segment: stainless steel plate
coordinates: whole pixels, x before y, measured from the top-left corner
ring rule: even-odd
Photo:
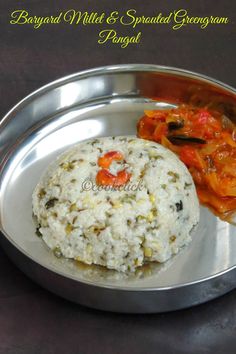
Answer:
[[[158,107],[171,107],[168,97],[172,97],[177,102],[213,103],[220,106],[231,119],[235,119],[236,111],[235,107],[236,93],[234,89],[206,77],[178,69],[146,65],[123,65],[90,70],[64,78],[46,86],[30,95],[13,108],[2,121],[0,125],[0,216],[1,244],[14,263],[31,278],[53,292],[73,301],[95,308],[114,311],[139,313],[160,312],[174,310],[198,304],[216,297],[234,288],[236,284],[236,231],[235,227],[218,219],[205,208],[201,208],[200,224],[191,245],[164,265],[153,264],[139,269],[135,275],[128,276],[94,266],[87,266],[67,260],[57,259],[35,234],[35,226],[32,218],[31,201],[32,192],[42,173],[51,161],[63,151],[76,142],[99,136],[136,134],[136,122],[143,115],[143,110]]]

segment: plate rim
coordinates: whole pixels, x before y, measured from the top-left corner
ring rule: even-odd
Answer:
[[[236,264],[222,271],[209,276],[192,281],[171,286],[149,287],[143,287],[145,288],[137,287],[122,286],[118,287],[114,285],[110,284],[96,283],[88,280],[82,279],[78,279],[72,275],[67,275],[61,271],[55,270],[51,265],[47,266],[39,261],[35,260],[31,255],[26,253],[21,247],[14,242],[6,232],[3,232],[1,227],[0,232],[0,238],[1,234],[5,237],[8,242],[27,258],[36,263],[40,266],[58,275],[71,280],[82,283],[86,285],[95,286],[100,288],[104,288],[112,290],[127,291],[139,292],[141,291],[150,292],[155,291],[159,291],[178,290],[178,289],[192,286],[210,281],[222,276],[236,269]],[[65,259],[72,262],[73,262],[73,259]]]
[[[2,119],[0,122],[0,135],[3,130],[16,111],[27,105],[30,101],[51,90],[69,82],[76,79],[82,79],[96,75],[112,73],[133,72],[137,71],[144,72],[152,72],[174,74],[184,77],[199,79],[212,84],[222,89],[222,88],[236,95],[236,89],[233,87],[209,76],[201,74],[196,72],[170,66],[157,65],[153,64],[113,64],[115,65],[102,66],[81,71],[62,77],[47,84],[42,86],[26,96],[10,109]],[[96,283],[83,279],[77,279],[72,275],[68,275],[60,271],[56,270],[51,266],[46,266],[39,261],[35,259],[18,245],[14,241],[3,228],[0,219],[0,232],[5,239],[14,247],[25,256],[42,267],[65,278],[88,285],[96,286],[96,287],[122,291],[122,290],[135,292],[143,291],[147,292],[154,291],[160,291],[173,290],[198,284],[220,277],[230,272],[236,268],[236,264],[230,267],[212,275],[192,281],[171,286],[150,287],[140,288],[125,286],[117,287],[111,284]],[[4,149],[0,154],[3,163],[0,164],[0,175],[4,168],[5,164],[4,159],[8,149]],[[1,175],[0,177],[0,184],[1,182]]]
[[[196,78],[201,79],[206,82],[209,82],[221,88],[231,91],[231,93],[236,94],[236,88],[221,81],[213,78],[210,76],[193,71],[180,68],[176,67],[160,65],[150,64],[140,64],[137,63],[133,64],[116,64],[97,67],[84,70],[73,73],[62,77],[52,81],[42,86],[30,93],[18,102],[4,115],[0,121],[0,135],[2,130],[14,111],[20,108],[33,99],[31,98],[37,97],[46,92],[50,89],[55,88],[62,83],[66,83],[75,78],[81,79],[96,75],[103,73],[109,73],[135,71],[140,71],[168,73],[174,73],[184,77]]]

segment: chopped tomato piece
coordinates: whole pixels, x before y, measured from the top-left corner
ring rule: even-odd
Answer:
[[[151,139],[152,135],[154,132],[155,128],[155,124],[156,124],[154,120],[153,119],[149,119],[149,117],[142,117],[144,118],[140,120],[138,124],[138,131],[140,136],[145,139]]]
[[[205,164],[203,160],[197,150],[197,149],[191,146],[187,146],[187,145],[181,148],[179,156],[180,156],[181,161],[185,163],[188,167],[192,166],[200,170],[204,169],[205,168]]]
[[[197,120],[195,121],[199,124],[203,125],[207,124],[211,116],[211,114],[206,110],[202,109],[202,111],[201,109],[197,115]]]
[[[129,181],[131,177],[131,173],[128,173],[125,169],[123,170],[122,170],[118,172],[116,177],[115,186],[120,186],[125,184]]]
[[[161,140],[162,136],[165,136],[166,135],[168,130],[167,125],[166,123],[160,122],[156,125],[156,126],[155,130],[153,134],[154,140],[159,142]]]
[[[98,171],[96,178],[96,183],[99,185],[107,186],[108,185],[113,185],[116,177],[107,170],[106,169],[102,169]]]
[[[130,180],[131,176],[132,175],[125,170],[120,171],[115,175],[111,174],[109,170],[105,169],[102,169],[98,171],[96,178],[96,182],[98,185],[107,186],[121,186],[125,184]]]
[[[156,120],[165,121],[166,119],[167,114],[164,110],[162,111],[149,110],[145,110],[144,112],[146,116],[152,118],[152,120]]]
[[[123,156],[121,152],[117,151],[112,151],[108,152],[104,155],[99,158],[98,161],[98,165],[101,167],[105,168],[109,168],[113,160],[118,161],[119,161],[123,160]]]

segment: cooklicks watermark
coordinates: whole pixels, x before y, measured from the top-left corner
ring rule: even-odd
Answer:
[[[30,13],[24,9],[20,9],[13,11],[10,15],[10,24],[15,25],[31,25],[35,30],[39,29],[43,26],[50,25],[59,25],[63,23],[73,26],[99,26],[98,36],[97,40],[98,44],[102,45],[106,43],[110,43],[119,45],[124,48],[131,44],[137,44],[141,42],[142,36],[142,31],[140,31],[140,25],[151,26],[155,26],[160,25],[165,26],[170,26],[172,30],[179,30],[187,27],[188,26],[197,26],[204,30],[210,25],[227,25],[230,21],[228,17],[216,16],[196,16],[185,9],[177,9],[165,14],[161,12],[149,15],[149,16],[138,13],[136,9],[132,8],[122,13],[118,11],[113,11],[109,13],[101,12],[102,13],[85,11],[84,12],[74,9],[70,9],[46,16],[40,16]],[[127,27],[131,27],[134,31],[132,35],[124,35],[124,33],[120,33],[114,28],[117,24],[121,25],[125,33]],[[101,29],[101,25],[104,25],[105,29]]]
[[[119,191],[124,191],[128,192],[132,191],[133,192],[138,191],[142,191],[144,187],[143,181],[141,179],[136,183],[129,183],[122,185],[119,186],[114,184],[115,185],[97,185],[94,181],[89,178],[88,178],[84,180],[81,185],[81,192],[88,191],[93,191],[95,192],[104,190],[108,192]]]

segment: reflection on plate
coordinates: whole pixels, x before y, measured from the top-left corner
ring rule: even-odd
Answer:
[[[164,265],[154,264],[139,269],[135,275],[120,277],[119,273],[102,269],[96,266],[89,267],[70,261],[55,258],[35,235],[35,227],[32,217],[31,195],[39,177],[49,164],[57,156],[78,141],[99,136],[122,135],[131,135],[136,133],[136,125],[144,110],[171,106],[165,99],[167,88],[177,100],[188,100],[190,90],[207,91],[216,97],[219,102],[226,102],[227,109],[235,107],[235,91],[231,88],[199,75],[176,69],[144,65],[128,65],[93,70],[60,80],[45,87],[30,96],[9,113],[0,127],[1,178],[0,183],[0,228],[3,234],[0,239],[2,245],[10,257],[26,274],[46,288],[66,298],[91,307],[114,311],[129,312],[157,312],[174,310],[204,302],[218,296],[235,287],[236,232],[235,227],[217,218],[205,208],[201,208],[200,224],[191,244],[178,255]],[[152,99],[158,96],[158,103]]]

